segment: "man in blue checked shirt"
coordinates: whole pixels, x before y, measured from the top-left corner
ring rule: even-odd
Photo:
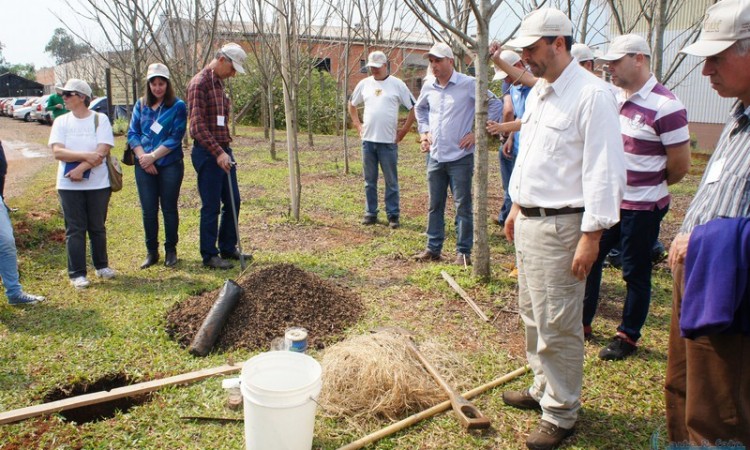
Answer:
[[[427,153],[427,175],[429,194],[429,208],[427,234],[428,240],[426,249],[415,257],[419,261],[437,261],[441,259],[441,253],[445,237],[445,223],[444,216],[448,186],[452,192],[456,213],[455,221],[457,236],[455,264],[471,265],[470,255],[473,244],[473,218],[471,189],[474,163],[475,140],[473,131],[475,110],[476,82],[474,78],[454,71],[454,54],[448,44],[436,43],[426,55],[435,78],[424,85],[415,107],[422,152]],[[499,122],[502,114],[502,102],[489,91],[488,118]]]

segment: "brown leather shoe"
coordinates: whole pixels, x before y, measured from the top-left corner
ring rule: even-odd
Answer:
[[[417,261],[422,262],[441,261],[441,253],[435,253],[428,249],[425,250],[418,254],[413,257]]]
[[[514,407],[521,409],[530,409],[541,410],[540,403],[531,396],[528,389],[521,391],[507,391],[502,393],[502,398],[505,404]]]
[[[541,420],[538,426],[529,436],[526,442],[527,448],[531,450],[550,450],[556,447],[566,438],[574,433],[574,428],[567,429],[559,427],[545,420]]]
[[[456,258],[453,263],[460,266],[471,266],[472,264],[471,260],[470,255],[461,253],[457,253]]]

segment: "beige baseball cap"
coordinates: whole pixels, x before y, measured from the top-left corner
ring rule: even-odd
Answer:
[[[533,11],[524,17],[519,30],[519,34],[513,39],[506,42],[506,47],[523,48],[530,46],[536,42],[541,38],[547,36],[573,36],[573,25],[569,18],[561,11],[553,8],[541,8]]]
[[[426,59],[431,55],[438,58],[447,58],[454,59],[454,55],[452,51],[451,47],[444,43],[440,42],[433,45],[427,54],[424,55],[423,58]]]
[[[576,43],[572,45],[571,52],[572,56],[576,58],[578,62],[591,61],[595,59],[594,55],[590,48],[586,44],[580,43]]]
[[[516,52],[509,50],[503,50],[500,55],[500,57],[503,61],[512,66],[519,62],[521,58]],[[503,80],[509,75],[495,66],[495,74],[493,77],[493,81]]]
[[[652,55],[649,46],[649,45],[643,37],[635,34],[629,34],[616,37],[611,43],[606,54],[599,58],[608,61],[615,61],[629,54],[637,54],[639,53],[648,56]]]
[[[681,52],[701,57],[709,57],[722,52],[730,47],[738,40],[750,37],[750,0],[722,0],[708,8],[704,17],[701,34],[697,41],[681,50]]]
[[[368,59],[367,67],[371,67],[378,68],[382,67],[387,64],[388,59],[386,55],[381,51],[374,51],[369,54]]]
[[[239,73],[244,74],[246,73],[243,65],[247,56],[247,55],[240,45],[233,43],[228,43],[221,47],[220,52],[227,56],[232,62],[235,70]]]
[[[88,97],[92,97],[92,92],[91,88],[88,83],[82,80],[78,79],[69,79],[66,83],[61,89],[62,92],[75,92],[83,94]]]
[[[150,64],[147,71],[147,81],[154,77],[160,77],[164,78],[168,80],[170,77],[170,73],[168,68],[164,64],[158,63]]]

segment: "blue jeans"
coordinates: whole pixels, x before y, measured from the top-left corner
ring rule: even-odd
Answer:
[[[205,148],[194,143],[191,156],[193,166],[197,173],[197,184],[202,203],[200,214],[200,251],[204,262],[221,253],[232,253],[236,251],[238,237],[231,208],[232,202],[230,195],[233,191],[237,215],[239,215],[240,199],[236,173],[236,166],[232,166],[230,173],[231,181],[224,170],[217,165],[216,158]],[[224,150],[234,161],[231,148],[224,146]]]
[[[400,212],[399,205],[399,190],[397,169],[398,157],[398,144],[379,143],[367,141],[362,141],[363,174],[365,182],[366,216],[376,217],[378,213],[378,197],[377,193],[378,171],[378,164],[382,170],[385,183],[385,209],[388,217],[398,217]]]
[[[66,232],[66,247],[68,262],[68,274],[71,279],[86,275],[86,235],[88,234],[91,247],[91,256],[95,269],[100,269],[108,267],[108,260],[106,234],[106,221],[108,210],[108,205],[112,190],[108,187],[103,189],[91,190],[58,190],[64,217]]]
[[[6,295],[9,299],[20,296],[22,292],[22,288],[19,282],[19,276],[17,262],[17,254],[13,230],[8,211],[4,203],[4,199],[0,198],[0,274],[5,290]]]
[[[652,249],[658,237],[660,223],[668,209],[668,205],[661,209],[656,208],[652,211],[620,210],[621,221],[611,228],[603,232],[600,242],[599,255],[587,278],[583,315],[583,326],[591,326],[598,304],[604,259],[613,247],[619,243],[622,248],[622,264],[623,278],[626,283],[627,291],[622,316],[622,320],[617,330],[626,334],[635,342],[641,337],[641,329],[645,322],[649,310],[651,294],[652,259],[651,255]]]
[[[445,237],[445,220],[444,216],[447,197],[447,189],[450,187],[453,196],[456,213],[455,224],[457,236],[456,248],[458,253],[470,255],[473,244],[473,218],[471,190],[474,164],[474,157],[473,153],[454,161],[441,163],[427,155],[427,176],[429,195],[429,206],[427,234],[428,239],[427,248],[434,253],[441,253]]]
[[[510,180],[515,163],[517,155],[512,155],[511,158],[507,158],[503,153],[501,145],[499,152],[500,166],[502,185],[504,193],[504,200],[502,208],[498,216],[498,221],[500,224],[504,224],[510,212],[512,206],[512,202],[508,190]]]
[[[149,254],[158,254],[159,205],[161,205],[165,231],[165,251],[174,251],[178,242],[178,229],[179,225],[178,200],[184,175],[184,160],[181,159],[165,166],[156,166],[158,173],[154,175],[148,174],[139,164],[135,164],[135,178],[138,190],[142,211],[146,248]]]

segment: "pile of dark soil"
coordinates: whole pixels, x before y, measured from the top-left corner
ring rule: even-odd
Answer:
[[[214,350],[229,350],[239,348],[255,350],[266,350],[274,338],[283,336],[286,329],[293,326],[305,327],[308,331],[308,346],[320,349],[331,343],[344,328],[356,322],[362,313],[363,307],[360,299],[342,287],[289,264],[280,264],[248,274],[236,282],[244,288],[244,293],[214,346]],[[187,299],[175,305],[167,314],[167,332],[184,347],[188,347],[218,296],[220,289]]]

